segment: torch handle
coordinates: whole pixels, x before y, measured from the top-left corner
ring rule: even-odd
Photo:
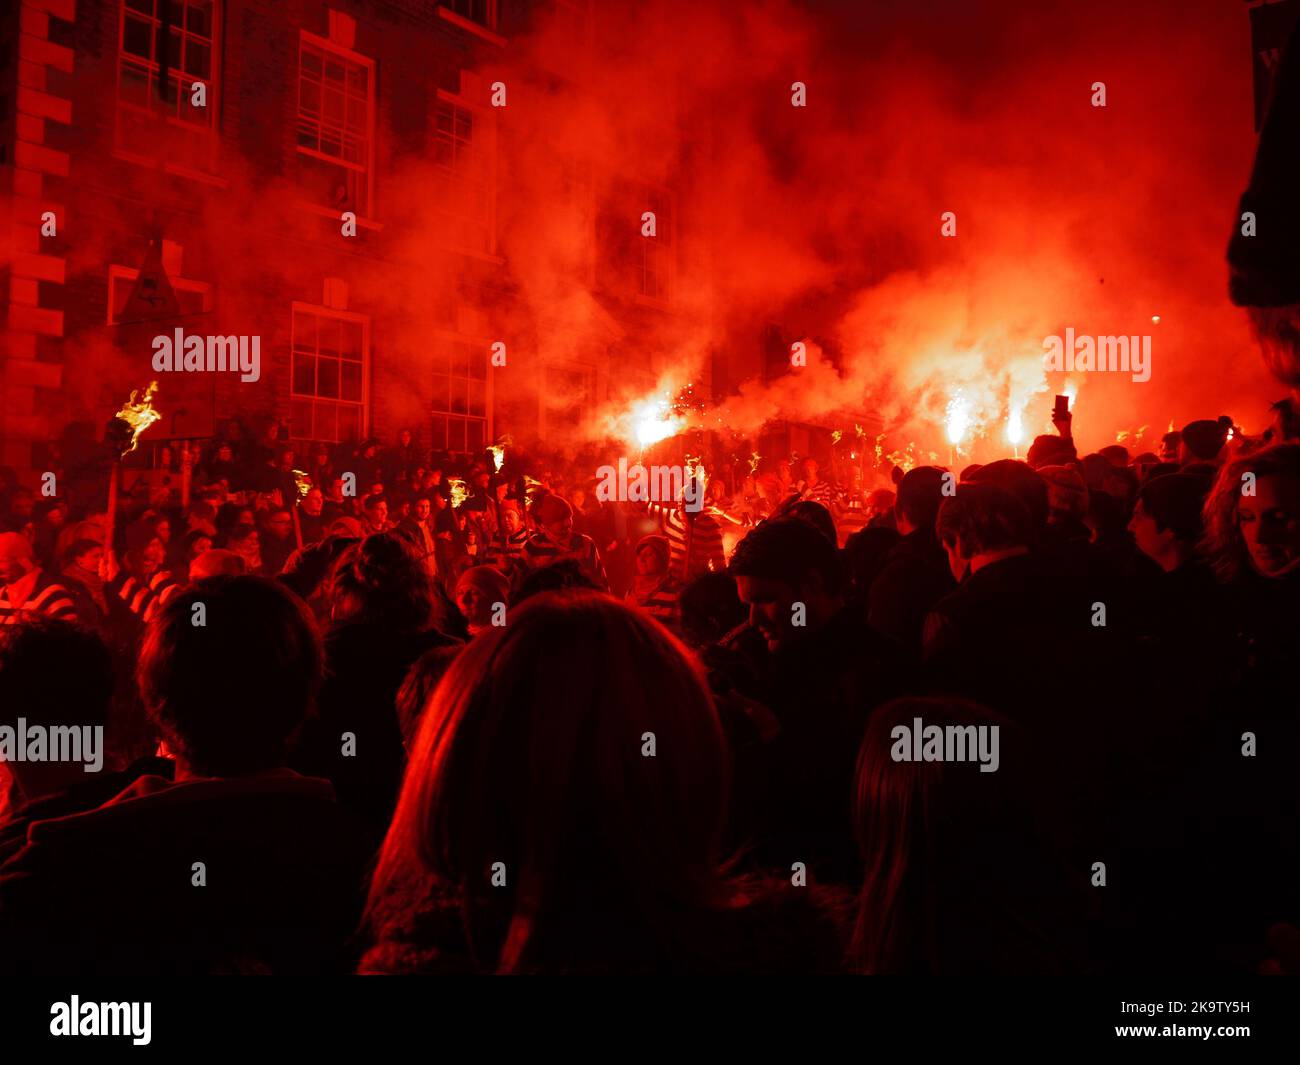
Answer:
[[[108,493],[104,539],[104,550],[111,552],[113,548],[119,486],[121,475],[121,462],[116,460],[111,463]]]

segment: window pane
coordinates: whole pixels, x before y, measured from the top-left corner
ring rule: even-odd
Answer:
[[[313,439],[312,422],[312,404],[310,400],[296,400],[291,404],[290,425],[290,433],[293,437]]]
[[[476,451],[481,451],[485,445],[485,421],[475,420],[468,423],[468,438],[467,442],[468,446],[467,450]]]
[[[361,349],[362,333],[362,324],[355,322],[341,322],[341,340],[342,344],[341,353],[344,358],[359,361],[362,357]]]
[[[349,441],[355,441],[361,438],[362,408],[358,406],[340,406],[339,411],[338,440]]]
[[[339,364],[338,360],[322,358],[318,364],[317,394],[321,397],[335,399],[339,397]]]
[[[329,355],[337,357],[340,347],[340,324],[338,319],[322,317],[319,321],[319,349],[322,355]]]
[[[448,449],[454,451],[466,451],[465,423],[463,419],[450,419]]]
[[[300,64],[302,72],[314,79],[319,80],[321,73],[321,57],[320,53],[310,48],[303,48],[300,54]]]
[[[479,381],[471,381],[469,395],[470,399],[469,408],[469,413],[476,416],[482,417],[486,415],[485,384]]]
[[[293,344],[297,348],[314,352],[317,342],[317,319],[315,315],[299,313],[293,316]]]
[[[152,31],[152,24],[139,20],[128,14],[125,18],[123,30],[123,50],[127,53],[146,59],[152,59],[151,45]]]
[[[434,410],[446,412],[450,410],[450,378],[444,375],[436,374],[433,378],[432,403]]]
[[[132,64],[124,64],[121,69],[120,95],[122,101],[140,107],[147,107],[149,103],[149,78],[147,73]]]
[[[189,39],[186,44],[186,56],[185,71],[196,79],[206,80],[210,74],[210,45]]]
[[[468,381],[462,378],[452,378],[452,397],[451,412],[464,415],[468,408]]]
[[[355,402],[360,402],[362,398],[362,363],[345,361],[341,365],[341,398]]]
[[[211,6],[208,0],[189,0],[186,27],[188,32],[210,39],[211,35]]]
[[[315,391],[315,357],[296,354],[293,359],[293,392],[299,395],[313,395]]]
[[[126,7],[132,10],[139,11],[147,15],[153,16],[154,10],[154,0],[126,0]]]

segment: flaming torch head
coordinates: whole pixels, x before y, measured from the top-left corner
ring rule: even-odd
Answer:
[[[129,399],[108,423],[107,435],[110,443],[122,457],[135,450],[140,435],[162,417],[152,404],[152,399],[159,386],[156,381],[150,383],[143,393],[133,390]]]
[[[452,508],[457,509],[464,503],[469,494],[468,487],[465,481],[460,478],[449,478],[448,481],[450,488],[450,497]]]
[[[300,499],[305,498],[312,486],[308,473],[305,471],[293,468],[292,472],[298,497]]]
[[[666,402],[647,401],[637,404],[633,409],[633,420],[634,430],[638,444],[643,448],[659,442],[680,432],[684,424],[683,419],[672,414]]]
[[[496,473],[501,471],[504,462],[505,448],[503,444],[490,445],[488,449],[492,454]]]

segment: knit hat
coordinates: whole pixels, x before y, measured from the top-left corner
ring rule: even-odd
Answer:
[[[1225,445],[1232,420],[1226,416],[1221,416],[1217,421],[1197,420],[1186,425],[1182,431],[1182,442],[1196,459],[1204,461],[1213,461]]]

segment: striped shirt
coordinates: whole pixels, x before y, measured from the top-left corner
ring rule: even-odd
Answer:
[[[608,579],[597,547],[591,538],[579,533],[573,533],[568,547],[561,547],[542,534],[538,532],[527,539],[523,547],[523,561],[531,570],[560,561],[572,560],[577,562],[585,575],[602,588],[608,588]]]
[[[819,480],[815,486],[808,487],[806,481],[802,487],[802,499],[819,503],[834,512],[836,501],[836,491],[834,485],[824,480]]]
[[[721,571],[726,567],[721,523],[704,510],[687,517],[682,507],[668,507],[652,502],[648,504],[649,513],[660,518],[664,532],[669,541],[670,555],[669,570],[674,575],[682,579],[685,562],[688,524],[694,525],[691,535],[691,562],[689,574],[685,574],[686,580],[708,570]]]
[[[670,577],[666,577],[646,592],[639,592],[635,583],[624,599],[626,603],[644,610],[675,634],[680,631],[680,597],[682,589],[680,583]]]
[[[38,568],[19,580],[0,588],[0,624],[13,624],[22,620],[24,616],[36,615],[69,621],[76,621],[74,599],[72,593],[52,576]]]
[[[121,582],[117,590],[118,597],[145,623],[151,621],[161,607],[182,588],[181,584],[174,580],[168,572],[160,570],[147,581],[128,575]]]

